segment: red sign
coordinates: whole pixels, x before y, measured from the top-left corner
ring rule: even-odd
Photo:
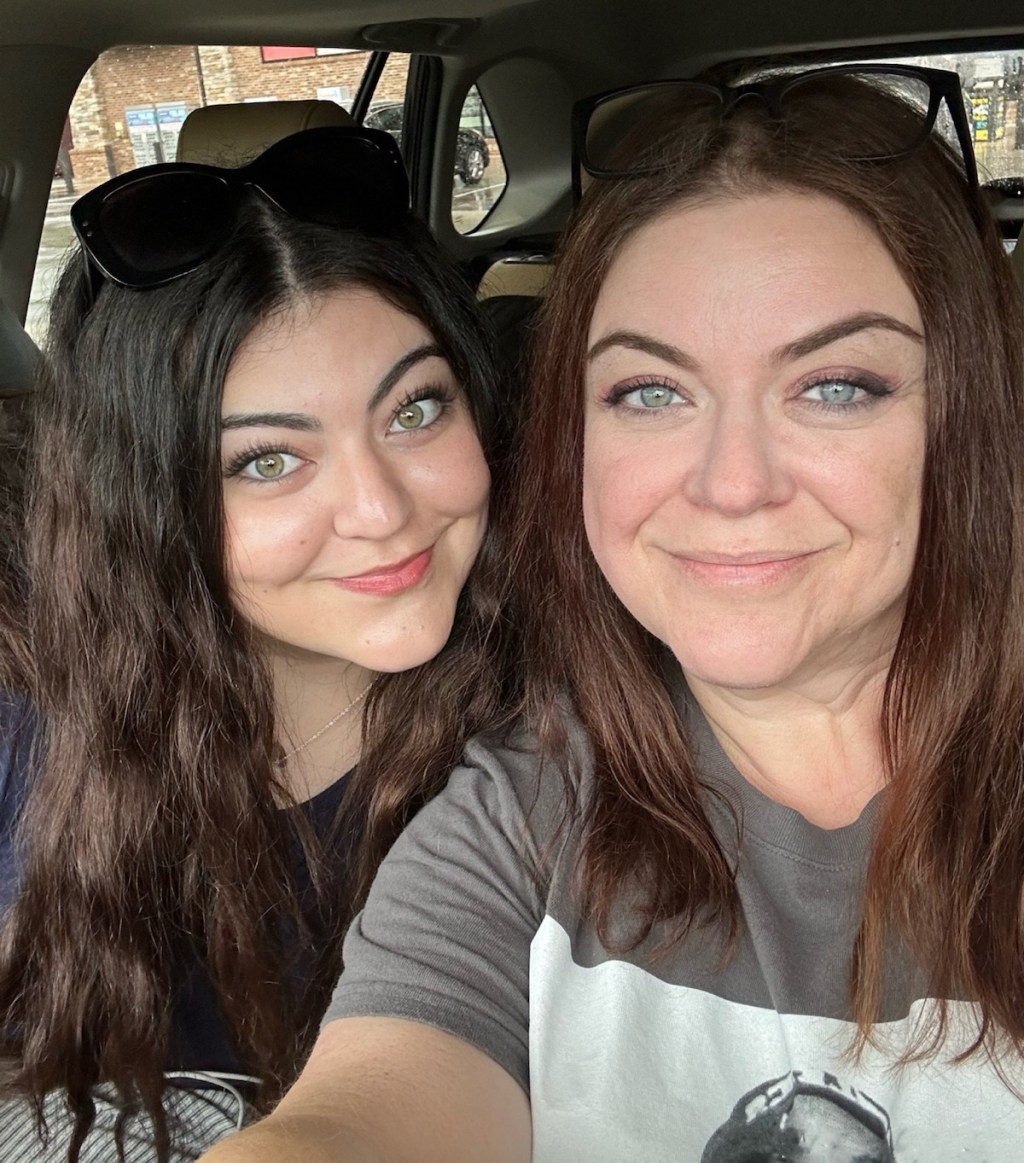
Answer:
[[[265,46],[261,46],[261,54],[263,62],[270,62],[295,59],[312,58],[318,54],[315,47]]]

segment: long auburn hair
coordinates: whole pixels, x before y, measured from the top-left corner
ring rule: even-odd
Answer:
[[[881,163],[847,160],[897,152],[920,121],[917,113],[880,87],[847,76],[795,90],[778,120],[758,101],[744,101],[729,117],[671,102],[623,145],[623,154],[664,167],[646,176],[592,182],[564,244],[542,317],[512,540],[518,598],[531,613],[526,625],[527,709],[546,754],[568,765],[562,717],[567,697],[592,740],[596,772],[577,869],[581,905],[610,943],[611,911],[624,883],[639,884],[642,904],[630,947],[653,935],[671,942],[696,926],[713,922],[728,942],[739,922],[734,870],[710,828],[690,741],[665,688],[664,646],[640,626],[613,593],[589,552],[582,514],[583,394],[587,332],[602,282],[624,241],[660,215],[691,203],[784,190],[824,195],[846,206],[875,229],[916,297],[925,324],[929,399],[920,537],[901,630],[885,691],[880,727],[889,783],[883,818],[874,844],[854,958],[852,1010],[862,1048],[880,1011],[884,963],[896,934],[928,972],[931,996],[977,1000],[982,1017],[973,1051],[1007,1036],[1019,1052],[1024,1044],[1024,446],[1024,320],[1020,296],[996,230],[954,153],[937,134],[909,155]],[[940,1004],[939,1017],[907,1056],[936,1052],[946,1033],[947,1013]]]
[[[224,248],[199,270],[162,288],[139,292],[105,284],[91,305],[80,258],[69,265],[59,285],[35,408],[28,522],[31,648],[38,675],[33,692],[45,727],[20,837],[24,860],[20,893],[0,935],[1,1053],[15,1060],[7,1085],[40,1104],[45,1092],[65,1087],[77,1121],[72,1161],[92,1120],[91,1087],[103,1081],[153,1118],[159,1159],[167,1159],[169,1138],[161,1103],[176,987],[190,958],[204,961],[240,1060],[263,1081],[260,1104],[269,1104],[296,1075],[338,974],[343,927],[364,896],[372,871],[416,807],[440,788],[463,740],[503,702],[493,523],[457,608],[452,638],[439,656],[410,672],[380,676],[366,701],[362,754],[329,842],[320,847],[287,796],[274,763],[275,719],[272,683],[248,626],[232,607],[225,578],[219,433],[221,391],[233,354],[262,319],[352,284],[366,287],[424,322],[455,372],[500,486],[499,400],[490,344],[467,285],[442,257],[424,227],[411,221],[385,236],[329,229],[292,219],[253,194]],[[305,924],[299,906],[293,857],[299,839],[317,891],[318,923]],[[338,884],[329,855],[355,835],[363,840],[347,883]],[[313,987],[302,997],[288,983],[303,946],[315,948]]]

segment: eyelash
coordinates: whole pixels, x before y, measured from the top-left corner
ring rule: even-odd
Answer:
[[[407,435],[414,435],[435,426],[448,414],[457,397],[455,392],[450,388],[442,385],[433,385],[422,390],[411,392],[395,407],[391,414],[392,421],[402,409],[425,400],[434,400],[440,404],[440,412],[430,423],[418,429],[409,429]],[[224,467],[223,474],[225,478],[231,478],[239,475],[249,464],[263,456],[274,454],[283,454],[303,459],[302,455],[289,445],[278,441],[263,441],[251,444],[239,451]]]
[[[865,398],[847,403],[830,403],[819,400],[803,399],[806,405],[825,414],[846,414],[873,406],[877,401],[893,394],[893,386],[878,378],[860,373],[833,372],[829,374],[820,375],[801,385],[796,394],[796,399],[801,399],[814,388],[836,383],[848,384],[865,393]],[[608,392],[603,401],[604,406],[610,409],[626,409],[638,418],[652,418],[672,407],[668,405],[658,408],[644,408],[623,404],[624,399],[637,391],[650,387],[661,388],[685,398],[682,389],[662,377],[649,376],[617,385]]]
[[[444,419],[457,399],[457,394],[451,387],[440,384],[435,384],[420,390],[411,392],[399,402],[392,412],[390,422],[394,422],[399,412],[403,409],[426,400],[436,401],[440,406],[439,414],[427,424],[419,428],[406,430],[398,435],[414,435],[432,428]]]
[[[225,478],[231,478],[239,475],[245,467],[261,457],[273,454],[289,455],[301,460],[303,456],[291,447],[278,441],[265,441],[250,445],[238,452],[224,467],[223,474]],[[267,483],[272,483],[272,478],[268,478]]]
[[[626,409],[637,415],[650,413],[655,414],[666,410],[668,406],[661,408],[641,408],[622,403],[626,397],[645,388],[663,388],[673,393],[683,396],[682,389],[673,384],[663,377],[647,376],[621,384],[615,386],[604,396],[603,405],[609,409]]]
[[[830,374],[816,376],[801,386],[797,394],[798,399],[814,388],[837,383],[847,384],[865,393],[865,398],[847,403],[834,404],[819,400],[804,400],[805,404],[826,414],[846,414],[873,406],[877,401],[893,394],[893,386],[878,378],[857,373],[834,372]]]

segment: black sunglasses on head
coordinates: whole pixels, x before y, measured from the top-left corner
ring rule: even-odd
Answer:
[[[301,220],[337,228],[383,230],[410,215],[409,181],[397,144],[388,133],[353,125],[308,129],[278,141],[250,163],[235,169],[186,162],[151,165],[123,174],[90,191],[72,205],[71,220],[86,257],[91,283],[96,275],[129,289],[158,287],[194,271],[216,253],[231,233],[242,197],[249,188],[255,189],[280,209]]]
[[[976,192],[978,185],[978,172],[960,80],[958,73],[915,65],[867,63],[829,66],[778,74],[766,80],[731,86],[695,79],[657,81],[606,92],[577,102],[573,112],[574,180],[579,193],[579,166],[597,178],[631,178],[652,172],[651,167],[624,154],[621,145],[640,124],[653,124],[683,101],[689,106],[703,106],[726,117],[746,98],[762,99],[772,117],[785,120],[787,99],[800,91],[806,92],[841,75],[863,77],[899,96],[919,116],[908,123],[906,140],[889,152],[850,156],[850,162],[885,162],[909,155],[927,140],[935,127],[942,105],[946,106],[961,153],[967,182]]]

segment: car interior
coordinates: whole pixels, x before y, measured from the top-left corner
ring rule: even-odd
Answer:
[[[993,148],[978,150],[983,180],[991,181],[989,196],[1023,282],[1024,243],[1017,243],[1024,217],[1024,11],[1019,0],[883,0],[753,3],[748,0],[683,5],[656,0],[426,0],[187,0],[149,5],[111,0],[3,0],[0,50],[0,397],[11,401],[30,392],[34,361],[46,322],[26,330],[37,262],[42,263],[55,195],[84,192],[80,175],[58,177],[75,92],[99,56],[116,46],[317,45],[300,53],[364,54],[363,80],[345,109],[318,90],[295,102],[252,97],[188,119],[178,141],[178,157],[246,160],[271,141],[305,126],[362,118],[383,99],[379,84],[389,58],[405,60],[401,145],[410,173],[414,208],[457,262],[500,320],[511,299],[534,301],[543,292],[559,237],[573,208],[570,116],[576,99],[624,84],[696,74],[714,65],[751,61],[785,64],[895,58],[987,61],[963,78],[978,142],[1003,146],[997,165]],[[484,183],[490,198],[462,189],[455,156],[470,92],[500,147],[501,176],[492,163]],[[458,198],[471,195],[481,208],[466,227],[452,211]],[[511,360],[522,347],[517,339],[505,347]],[[154,103],[174,95],[154,92]],[[203,79],[200,47],[194,54]]]

